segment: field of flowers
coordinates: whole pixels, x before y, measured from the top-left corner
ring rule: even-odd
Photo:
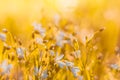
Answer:
[[[16,0],[1,0],[0,3],[1,7],[0,8],[0,80],[120,80],[120,30],[120,8],[120,1],[118,0],[112,1],[114,0],[20,0],[22,1]]]

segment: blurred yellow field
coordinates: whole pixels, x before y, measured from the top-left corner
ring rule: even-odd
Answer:
[[[120,80],[120,22],[120,0],[0,0],[0,80]]]

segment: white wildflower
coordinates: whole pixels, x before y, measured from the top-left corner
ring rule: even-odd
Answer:
[[[40,71],[41,73],[42,67],[38,68],[39,67],[34,67],[34,75],[37,75]]]
[[[79,76],[78,79],[79,80],[83,80],[83,76]]]
[[[79,58],[81,55],[81,51],[79,50],[75,51],[74,54],[75,58]]]
[[[47,70],[44,70],[41,75],[41,78],[44,79],[48,77]]]
[[[63,40],[64,45],[66,43],[68,43],[68,40]]]
[[[62,47],[64,43],[63,40],[65,36],[65,33],[61,31],[60,31],[57,36],[56,39],[56,45],[60,46],[61,47]]]
[[[57,40],[56,45],[62,47],[63,45],[63,41],[58,41]]]
[[[55,60],[56,61],[57,61],[61,60],[64,56],[64,54],[60,54],[62,55],[56,57]]]
[[[120,68],[117,64],[111,64],[110,66],[111,68],[116,70]]]
[[[4,60],[0,66],[1,69],[3,69],[2,74],[9,74],[11,67],[12,69],[12,64],[10,64],[8,65],[6,60]]]
[[[36,43],[41,44],[43,44],[43,39],[39,38],[36,38]]]
[[[39,71],[38,67],[35,67],[34,70],[34,75],[37,75]]]
[[[54,55],[54,51],[53,50],[49,50],[50,55],[53,56]]]
[[[75,78],[76,77],[78,76],[78,72],[81,70],[77,67],[72,67],[71,70]]]
[[[61,61],[57,61],[57,63],[61,69],[62,68],[67,65],[65,63]]]
[[[64,56],[64,54],[62,54],[59,56],[57,55],[55,59],[55,62],[60,66],[58,67],[62,68],[67,65],[62,61],[60,61]]]
[[[41,29],[42,25],[41,24],[37,24],[35,21],[32,25],[34,27],[34,31],[35,30],[37,31]]]
[[[65,62],[67,67],[71,67],[74,66],[74,63],[66,60]]]
[[[6,35],[2,33],[0,33],[0,38],[2,41],[6,41]]]
[[[20,48],[20,47],[16,49],[16,51],[19,57],[23,57],[24,56],[24,52],[22,48]]]
[[[37,24],[35,21],[33,24],[34,28],[34,30],[39,32],[41,36],[43,36],[44,38],[46,30],[44,28],[43,29],[41,24]]]
[[[63,40],[64,36],[65,38],[65,33],[62,31],[60,31],[57,37],[57,40],[61,40],[59,41]]]

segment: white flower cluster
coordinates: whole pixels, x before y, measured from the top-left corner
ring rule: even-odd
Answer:
[[[36,38],[36,42],[37,44],[41,44],[42,46],[43,43],[43,39],[39,38]]]
[[[23,58],[24,56],[24,50],[20,47],[16,49],[17,54],[19,58]]]
[[[12,67],[12,64],[8,64],[7,60],[5,60],[1,63],[3,64],[0,64],[0,69],[2,69],[2,74],[1,72],[2,75],[7,74],[9,74],[11,69],[12,69],[13,65]]]
[[[55,55],[53,54],[55,54],[53,50],[49,50],[50,55],[53,56]]]
[[[78,72],[79,74],[80,70],[79,67],[74,66],[74,63],[67,60],[63,60],[64,56],[64,54],[62,54],[58,55],[58,53],[51,49],[49,50],[48,50],[50,55],[54,58],[54,62],[56,62],[53,64],[57,64],[60,68],[64,68],[65,66],[66,70],[70,70],[74,76],[75,77],[77,77],[78,79],[79,75]],[[71,39],[73,36],[69,34],[67,34],[63,31],[59,31],[57,32],[55,37],[56,41],[54,45],[57,46],[61,47],[62,48],[65,43],[71,44],[72,40]],[[44,35],[45,37],[45,29],[41,27],[43,26],[40,24],[35,23],[33,24],[35,31],[37,31],[41,34],[39,35]],[[79,58],[81,55],[81,51],[80,50],[76,50],[75,52],[74,50],[74,54],[75,58]],[[41,77],[43,78],[47,78],[48,77],[47,70],[43,70],[45,71],[42,71]],[[36,38],[35,41],[36,39],[36,43],[41,44],[43,44],[43,39],[41,38]],[[34,74],[36,75],[41,72],[40,70],[42,69],[40,68],[41,69],[35,68],[34,71],[35,73]],[[63,39],[66,38],[65,37],[70,39],[67,40]],[[57,17],[57,15],[55,19],[59,19]],[[59,21],[55,22],[58,23],[58,22]],[[21,52],[20,49],[19,52]]]
[[[48,77],[48,73],[47,70],[42,71],[42,67],[38,68],[39,67],[34,67],[34,75],[36,75],[36,76],[40,73],[41,73],[40,78],[41,80],[42,78],[42,80],[47,78]]]
[[[63,42],[64,36],[65,38],[65,33],[61,31],[60,31],[56,37],[56,45],[62,47],[64,43]]]
[[[81,51],[79,50],[76,50],[74,53],[73,51],[75,58],[80,58],[81,56]]]
[[[6,41],[6,35],[2,33],[0,33],[0,38],[2,41]]]
[[[43,28],[41,24],[36,24],[38,23],[34,22],[33,25],[35,31],[39,32],[42,37],[46,36],[45,35],[46,30]]]
[[[120,69],[120,66],[117,64],[111,64],[110,67],[115,70],[116,70]]]
[[[68,60],[61,61],[62,58],[63,60],[64,55],[62,53],[60,56],[56,56],[55,61],[59,66],[61,68],[66,67],[67,69],[71,69],[69,70],[73,73],[74,77],[77,77],[78,76],[78,72],[80,72],[80,71],[79,67],[75,67],[73,62],[67,61]]]

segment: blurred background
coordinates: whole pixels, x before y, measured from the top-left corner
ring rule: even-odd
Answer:
[[[103,27],[106,29],[103,34],[102,37],[104,38],[102,44],[106,46],[104,47],[111,48],[109,49],[116,47],[114,46],[119,45],[119,38],[120,16],[120,0],[0,0],[0,29],[5,28],[10,29],[8,30],[12,33],[14,33],[22,39],[29,39],[29,34],[32,30],[32,26],[31,26],[34,21],[38,22],[42,22],[44,24],[48,24],[52,22],[56,14],[60,16],[63,19],[65,24],[65,21],[72,22],[82,36],[83,39],[83,37],[82,33],[85,34],[85,33],[88,35],[92,33],[93,31]]]
[[[69,23],[69,26],[66,28],[70,28],[70,26],[73,26],[75,30],[76,30],[78,34],[77,37],[80,41],[84,43],[86,35],[87,37],[91,36],[96,31],[100,29],[100,28],[104,28],[105,30],[101,33],[98,35],[101,39],[99,48],[101,48],[103,53],[102,54],[107,56],[104,61],[112,62],[110,61],[117,62],[119,65],[120,63],[120,57],[118,58],[117,59],[114,55],[113,57],[114,51],[116,48],[118,51],[120,44],[120,0],[0,0],[0,30],[4,29],[2,28],[7,28],[11,33],[21,39],[21,40],[24,44],[23,43],[24,47],[28,42],[29,44],[29,39],[30,39],[33,28],[32,24],[35,22],[41,23],[43,26],[43,27],[47,26],[46,27],[52,26],[52,23],[60,18],[61,19],[61,23],[60,23],[63,28]],[[113,80],[112,77],[111,80]]]

